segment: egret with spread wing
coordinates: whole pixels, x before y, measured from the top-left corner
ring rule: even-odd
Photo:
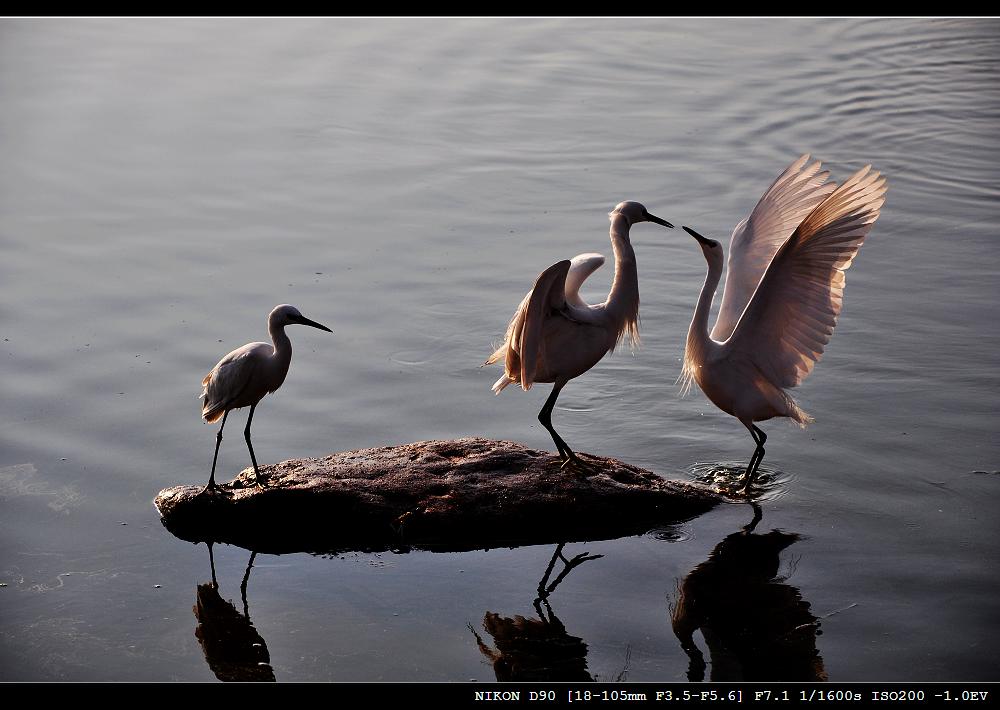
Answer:
[[[747,219],[738,224],[732,236],[725,289],[717,321],[710,335],[708,329],[709,311],[722,274],[724,255],[720,244],[684,227],[700,244],[708,265],[708,273],[688,332],[681,380],[685,393],[696,381],[709,399],[721,409],[737,418],[750,432],[757,446],[746,470],[744,488],[747,493],[763,457],[766,435],[754,422],[785,416],[804,426],[813,419],[799,407],[786,390],[800,384],[812,370],[829,341],[842,306],[846,273],[881,210],[887,188],[885,179],[867,165],[839,187],[826,181],[829,172],[819,172],[819,161],[805,168],[809,155],[800,157],[772,184]]]
[[[535,382],[554,383],[552,391],[538,415],[538,419],[551,435],[565,466],[571,462],[580,467],[586,468],[552,426],[551,415],[560,391],[568,381],[586,372],[624,339],[637,343],[639,298],[635,254],[629,239],[630,226],[646,220],[672,229],[671,223],[650,214],[639,202],[628,201],[618,204],[610,214],[610,237],[615,258],[615,272],[613,284],[606,302],[590,306],[579,297],[579,289],[584,280],[604,263],[604,256],[593,253],[558,262],[541,273],[531,291],[523,299],[508,326],[504,342],[484,364],[492,364],[504,359],[505,372],[491,388],[498,395],[508,384],[515,383],[528,391]]]
[[[214,477],[219,450],[228,413],[233,409],[251,406],[244,434],[254,468],[256,483],[261,486],[258,467],[251,441],[250,429],[255,407],[266,394],[276,391],[282,384],[288,372],[292,352],[291,343],[284,330],[286,325],[301,324],[332,332],[329,328],[305,317],[293,306],[285,304],[274,307],[268,318],[268,331],[273,344],[260,342],[250,343],[231,352],[221,359],[202,381],[203,415],[205,422],[212,423],[222,417],[222,423],[218,432],[210,479],[203,492],[223,490],[215,483]]]

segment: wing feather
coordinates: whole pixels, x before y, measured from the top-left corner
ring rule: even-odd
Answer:
[[[810,156],[806,153],[790,165],[769,187],[748,217],[736,226],[731,238],[725,287],[716,323],[711,334],[712,338],[721,342],[729,338],[766,269],[779,248],[789,237],[803,219],[837,188],[835,184],[826,182],[830,172],[820,172],[821,162],[816,162],[804,168]]]
[[[520,303],[507,328],[504,344],[494,352],[484,364],[488,365],[504,359],[505,373],[492,387],[497,394],[510,383],[520,383],[523,389],[528,390],[532,386],[539,362],[545,317],[554,310],[563,310],[566,305],[566,284],[571,265],[571,260],[563,260],[551,266],[540,274],[533,287]],[[596,259],[584,260],[580,271],[589,268],[577,282],[577,286],[604,261],[602,256],[600,262],[594,265]],[[581,255],[581,257],[592,257],[596,255]]]
[[[203,378],[203,390],[201,394],[203,401],[203,418],[210,423],[216,421],[229,409],[236,408],[240,398],[253,380],[253,375],[257,365],[257,358],[253,356],[258,346],[272,347],[264,343],[251,343],[229,353]]]
[[[738,354],[751,360],[772,383],[783,388],[796,386],[811,372],[830,339],[842,307],[845,275],[879,214],[885,199],[886,181],[867,166],[852,176],[809,213],[788,240],[779,248],[725,347],[727,354]]]
[[[524,390],[528,390],[532,386],[537,369],[543,337],[543,327],[546,316],[553,310],[562,310],[566,304],[565,281],[571,264],[570,260],[563,260],[549,267],[538,277],[526,304],[521,332],[520,363],[521,367],[519,380]]]

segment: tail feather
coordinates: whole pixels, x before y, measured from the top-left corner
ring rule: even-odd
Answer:
[[[220,419],[225,412],[225,407],[220,404],[211,404],[204,402],[202,416],[207,423],[213,423]]]
[[[507,351],[507,344],[506,342],[496,350],[481,366],[491,365],[497,362],[506,355]]]
[[[210,424],[219,420],[219,417],[226,413],[226,407],[220,402],[210,402],[208,398],[208,392],[206,391],[201,393],[202,398],[201,403],[201,418]]]
[[[789,417],[798,424],[800,428],[804,428],[815,421],[813,417],[802,409],[792,399],[791,404],[791,413]]]
[[[802,409],[790,394],[782,388],[776,388],[783,401],[787,412],[786,416],[798,424],[799,427],[804,429],[808,425],[814,422],[814,418]]]
[[[215,370],[207,374],[203,380],[203,390],[199,396],[203,401],[202,417],[207,423],[212,423],[218,420],[225,412],[225,407],[222,403],[216,402],[211,400],[212,396],[209,392]]]
[[[493,392],[498,395],[505,388],[510,384],[514,383],[515,381],[507,376],[506,372],[493,384],[492,389]]]

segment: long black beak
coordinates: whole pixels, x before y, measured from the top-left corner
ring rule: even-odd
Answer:
[[[681,227],[692,236],[700,243],[704,245],[709,246],[712,244],[712,240],[706,238],[701,235],[690,228],[686,226]]]
[[[648,221],[650,221],[665,227],[672,228],[675,226],[666,221],[647,212],[645,215]]]
[[[334,332],[327,327],[317,322],[311,320],[303,316],[299,316],[301,317],[295,318],[296,322],[300,324],[309,326],[332,333]]]

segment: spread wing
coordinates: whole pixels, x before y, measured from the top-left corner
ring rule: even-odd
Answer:
[[[710,337],[720,342],[729,338],[769,264],[779,248],[789,237],[804,218],[837,187],[834,183],[826,183],[829,171],[820,172],[820,161],[803,168],[810,158],[806,153],[787,168],[766,191],[749,216],[737,225],[731,238],[725,286],[718,317]]]
[[[504,344],[484,364],[492,364],[504,356],[506,377],[511,381],[520,383],[525,390],[531,389],[537,369],[545,319],[552,310],[562,310],[566,303],[566,280],[571,264],[570,260],[563,260],[551,266],[540,274],[531,290],[522,301],[509,324]]]
[[[810,373],[830,339],[842,306],[845,274],[879,214],[887,188],[885,180],[867,166],[847,180],[810,213],[778,251],[765,273],[749,304],[725,347],[728,354],[737,353],[753,362],[768,380],[779,387],[795,387]]]

